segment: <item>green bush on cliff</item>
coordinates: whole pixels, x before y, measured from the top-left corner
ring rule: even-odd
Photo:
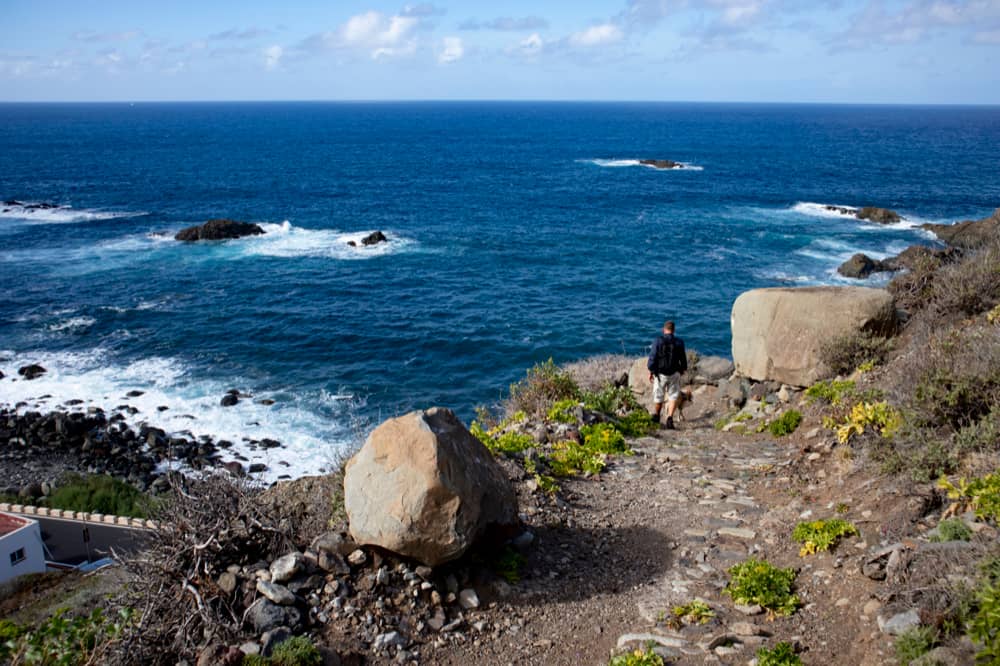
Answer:
[[[635,411],[631,411],[617,421],[616,428],[626,437],[640,437],[648,435],[656,431],[658,427],[657,423],[651,419],[649,415],[645,410],[641,408]]]
[[[545,363],[537,364],[527,371],[524,378],[510,386],[510,396],[508,400],[508,411],[522,411],[530,417],[540,419],[545,417],[553,403],[564,399],[579,399],[580,391],[571,374],[559,368],[550,357]]]
[[[96,475],[82,476],[73,474],[66,476],[48,498],[46,504],[51,507],[66,510],[143,518],[147,517],[150,507],[150,499],[130,484],[106,475]]]
[[[861,365],[865,363],[881,364],[885,361],[894,344],[892,340],[866,331],[859,331],[832,338],[824,342],[820,348],[820,360],[834,372],[838,374],[847,374],[852,372]]]
[[[610,384],[595,392],[587,392],[583,394],[582,399],[585,409],[610,415],[623,414],[641,408],[632,391],[626,386],[616,386]]]
[[[779,417],[768,424],[768,429],[771,434],[776,437],[785,436],[795,431],[802,421],[802,414],[796,410],[792,409],[786,411]]]
[[[131,609],[121,609],[115,622],[108,618],[101,609],[94,609],[90,614],[74,617],[68,616],[68,609],[62,608],[35,627],[21,627],[6,620],[0,623],[0,659],[8,659],[13,663],[43,666],[68,666],[79,664],[103,663],[107,650],[119,637],[125,626],[133,621]]]
[[[570,424],[576,422],[576,417],[574,413],[576,407],[580,404],[577,400],[573,398],[556,401],[548,411],[547,416],[548,420],[557,422]]]
[[[616,656],[610,659],[607,666],[664,666],[665,663],[663,659],[653,651],[651,646],[647,646],[646,649],[637,648],[631,652]]]
[[[608,454],[632,454],[631,449],[627,446],[624,435],[611,423],[598,423],[582,427],[580,431],[584,439],[584,446],[589,450],[596,452]]]
[[[843,519],[836,518],[827,520],[820,520],[798,523],[793,531],[792,538],[796,541],[803,544],[800,550],[800,556],[804,557],[810,554],[830,550],[842,537],[855,535],[859,534],[857,528],[851,523]]]
[[[856,382],[849,380],[823,380],[814,384],[805,390],[805,396],[807,401],[811,403],[819,400],[837,407],[847,398],[853,395],[856,387]]]
[[[791,644],[784,642],[779,642],[772,648],[761,647],[757,652],[757,666],[802,666],[802,662],[799,656],[795,654],[794,649]]]

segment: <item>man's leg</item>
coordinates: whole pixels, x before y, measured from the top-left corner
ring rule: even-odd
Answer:
[[[654,412],[651,416],[652,420],[659,423],[661,415],[663,404],[662,402],[655,402],[654,405]]]

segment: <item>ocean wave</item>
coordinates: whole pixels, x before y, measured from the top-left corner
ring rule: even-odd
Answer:
[[[799,202],[791,207],[791,211],[805,215],[828,218],[843,219],[857,219],[854,213],[859,209],[856,207],[837,204],[826,204],[811,202]]]
[[[75,209],[67,205],[42,204],[29,202],[8,202],[0,205],[0,218],[19,220],[35,224],[62,224],[105,220],[146,215],[146,212],[109,211],[94,209]]]
[[[97,322],[93,317],[80,316],[61,321],[51,324],[46,328],[50,331],[55,332],[73,330],[80,330],[88,328]]]
[[[600,167],[611,168],[636,167],[642,167],[660,171],[702,171],[705,169],[701,166],[684,162],[677,162],[681,166],[670,169],[661,169],[651,165],[644,164],[637,158],[600,159],[596,158],[590,159],[579,160],[580,162],[592,164]]]
[[[371,246],[364,246],[361,241],[376,230],[345,232],[335,230],[311,229],[295,226],[286,220],[280,224],[260,223],[266,234],[243,238],[236,244],[240,256],[254,255],[289,258],[300,257],[317,257],[344,260],[361,260],[415,249],[418,243],[393,233],[386,233],[388,240]]]
[[[269,466],[264,479],[272,481],[285,474],[295,477],[317,473],[334,465],[339,457],[348,452],[356,438],[352,426],[360,402],[347,391],[328,392],[320,391],[310,395],[300,395],[293,391],[260,391],[231,407],[220,406],[221,396],[235,386],[247,386],[241,377],[213,378],[199,377],[179,359],[156,357],[122,363],[115,362],[105,350],[99,348],[85,352],[64,352],[0,353],[0,367],[7,376],[0,380],[0,401],[10,404],[25,403],[24,410],[84,410],[95,405],[111,415],[118,406],[129,405],[140,411],[126,420],[134,426],[143,423],[174,433],[231,441],[234,446],[222,455],[238,453],[252,462],[262,462]],[[17,381],[16,368],[36,362],[47,369],[46,373],[31,381]],[[274,449],[252,449],[247,440],[276,439],[284,446]],[[71,407],[59,406],[72,399],[84,399],[85,403]],[[276,402],[270,405],[257,402],[265,397]],[[140,396],[128,396],[129,391],[142,391]]]

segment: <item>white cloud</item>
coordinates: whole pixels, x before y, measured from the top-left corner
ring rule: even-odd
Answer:
[[[372,59],[380,59],[386,57],[413,54],[417,45],[411,36],[420,23],[420,19],[414,16],[404,15],[396,15],[388,16],[373,10],[352,17],[335,32],[322,34],[321,41],[328,46],[336,48],[354,48],[369,51]]]
[[[575,46],[586,47],[592,47],[610,44],[620,41],[623,36],[622,30],[618,25],[611,23],[605,23],[603,24],[595,25],[582,31],[572,34],[569,39],[570,43]]]
[[[464,55],[464,48],[462,40],[457,37],[444,37],[442,40],[442,48],[438,55],[438,62],[441,64],[449,64],[460,60]]]
[[[973,42],[979,44],[1000,44],[1000,29],[995,30],[976,32],[973,36]]]
[[[725,23],[731,25],[742,25],[752,20],[761,13],[762,6],[760,2],[740,2],[740,3],[728,6],[724,10],[720,19]]]
[[[529,36],[520,42],[519,46],[519,50],[522,55],[529,56],[534,56],[542,52],[545,45],[543,40],[538,33],[534,33]]]
[[[263,53],[265,61],[265,70],[272,71],[277,69],[279,65],[284,52],[283,48],[279,45],[271,45],[263,50]]]

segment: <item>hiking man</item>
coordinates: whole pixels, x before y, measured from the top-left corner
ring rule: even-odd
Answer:
[[[647,362],[647,367],[650,373],[649,377],[653,385],[654,412],[650,417],[658,424],[660,420],[664,397],[668,399],[666,429],[674,429],[673,417],[680,393],[680,376],[688,369],[684,341],[674,335],[675,325],[673,321],[666,321],[663,326],[662,333],[652,344],[652,350]]]

